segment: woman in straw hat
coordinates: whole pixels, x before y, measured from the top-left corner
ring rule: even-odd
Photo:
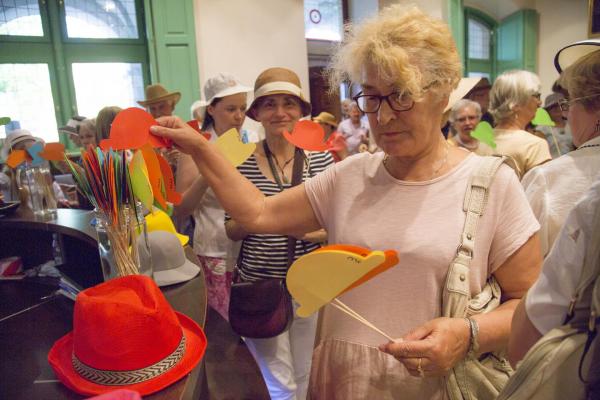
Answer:
[[[299,78],[293,71],[283,68],[269,68],[261,73],[256,80],[254,90],[254,99],[247,112],[247,116],[261,123],[265,132],[265,140],[259,143],[254,154],[237,169],[247,178],[266,196],[271,196],[291,188],[294,164],[301,166],[303,180],[315,176],[334,162],[328,152],[316,152],[304,153],[286,140],[283,135],[284,130],[290,132],[301,117],[310,115],[311,107],[302,94]],[[246,344],[258,363],[272,399],[306,398],[306,394],[316,327],[316,315],[306,318],[295,317],[289,330],[273,338],[267,339],[246,339]],[[235,218],[226,221],[227,235],[234,240],[242,240],[241,254],[238,260],[241,280],[252,281],[267,278],[285,278],[288,266],[288,236],[256,233],[238,222]],[[319,243],[325,240],[325,231],[320,231],[296,236],[293,247],[294,259],[320,247]]]
[[[208,186],[190,156],[182,155],[179,161],[176,180],[177,190],[183,194],[182,202],[175,208],[175,215],[179,221],[192,215],[194,221],[193,248],[205,272],[208,294],[208,304],[224,318],[228,320],[229,294],[232,277],[232,270],[240,247],[226,237],[224,225],[225,213],[214,193]],[[242,85],[233,75],[221,73],[207,80],[203,88],[206,100],[197,104],[202,122],[202,130],[210,135],[209,141],[213,142],[220,136],[232,128],[240,132],[245,119],[247,93],[253,89]]]
[[[339,297],[342,301],[384,332],[402,339],[389,344],[370,329],[326,305],[321,311],[318,339],[313,356],[309,391],[312,398],[335,399],[440,399],[448,396],[445,375],[454,374],[454,368],[506,347],[514,307],[538,274],[540,262],[538,224],[527,203],[517,177],[509,167],[501,165],[489,186],[485,211],[478,219],[476,236],[462,234],[465,223],[464,198],[472,173],[479,170],[486,158],[448,146],[440,130],[440,121],[450,93],[460,79],[460,59],[448,26],[441,21],[428,16],[416,8],[396,5],[385,9],[379,15],[353,28],[335,58],[332,88],[348,77],[364,89],[356,98],[360,107],[367,113],[372,133],[382,152],[361,154],[347,158],[300,186],[278,195],[266,197],[232,168],[223,157],[178,119],[164,119],[152,132],[172,139],[185,151],[190,153],[231,216],[247,231],[301,235],[319,228],[327,229],[329,242],[351,244],[374,249],[394,249],[401,255],[399,264]],[[476,296],[489,280],[496,281],[502,293],[501,304],[495,310],[465,318],[442,317],[442,297],[450,264],[457,256],[457,248],[467,240],[472,250],[459,253],[470,260],[469,275],[453,281]],[[479,388],[479,382],[468,381],[461,389]]]
[[[347,145],[343,135],[336,131],[337,126],[338,124],[335,116],[327,112],[321,112],[318,116],[313,118],[313,121],[319,123],[324,130],[325,134],[325,140],[328,146],[328,150],[332,155],[335,161],[337,162],[342,160],[348,156]]]

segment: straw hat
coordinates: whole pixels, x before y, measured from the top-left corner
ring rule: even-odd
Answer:
[[[178,238],[175,234],[164,231],[154,231],[148,233],[148,237],[150,252],[148,255],[142,234],[138,238],[138,245],[141,264],[152,262],[153,272],[153,278],[158,286],[164,286],[171,285],[187,281],[193,279],[199,272],[200,268],[195,264],[187,259],[183,248]]]
[[[30,131],[23,129],[16,129],[11,132],[7,135],[2,148],[2,157],[6,158],[17,144],[21,143],[28,140],[31,140],[36,142],[41,141],[41,139],[33,136]]]
[[[154,206],[152,212],[148,213],[145,217],[148,232],[159,231],[164,231],[169,232],[177,236],[182,246],[185,246],[189,241],[189,236],[181,234],[177,232],[173,223],[170,217],[163,211],[155,207]]]
[[[165,87],[159,83],[158,84],[150,85],[146,87],[145,91],[145,95],[146,99],[142,101],[138,101],[137,103],[144,107],[145,107],[151,104],[170,99],[173,99],[175,105],[179,101],[181,96],[180,92],[175,92],[169,93]]]
[[[580,58],[592,52],[600,49],[600,39],[589,39],[573,43],[564,47],[558,51],[554,59],[554,65],[558,72],[561,73],[568,67],[574,63]]]
[[[311,111],[311,105],[304,97],[302,92],[300,80],[296,73],[288,69],[279,67],[274,67],[264,71],[257,77],[254,88],[254,99],[246,113],[247,116],[256,121],[256,110],[257,100],[263,97],[276,94],[290,94],[297,97],[301,100],[302,115],[305,116],[309,115]]]
[[[201,359],[205,351],[207,343],[205,335],[200,326],[188,317],[173,310],[151,278],[141,275],[133,275],[114,279],[80,292],[76,298],[73,319],[73,331],[56,341],[50,351],[48,360],[55,373],[64,385],[78,393],[86,395],[102,394],[120,388],[135,390],[142,395],[154,393],[174,383],[189,373]]]
[[[320,114],[313,118],[314,122],[327,124],[337,129],[338,123],[336,119],[335,116],[327,112],[321,112]]]
[[[196,108],[200,107],[199,111],[202,119],[205,119],[206,108],[216,99],[240,93],[246,93],[252,91],[252,88],[242,85],[233,75],[225,73],[220,73],[215,76],[208,79],[203,88],[206,100],[204,101],[200,100],[192,105],[192,114]]]

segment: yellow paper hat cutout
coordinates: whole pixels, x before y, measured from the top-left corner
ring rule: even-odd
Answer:
[[[236,167],[241,164],[249,158],[255,150],[256,146],[254,143],[248,143],[244,144],[241,140],[238,132],[234,127],[217,138],[215,142],[216,145],[226,158]]]
[[[373,251],[355,246],[343,245],[331,245],[322,248],[301,257],[294,262],[288,271],[286,279],[286,285],[291,295],[300,305],[296,312],[298,316],[303,317],[309,316],[341,294],[363,283],[398,263],[397,253],[391,250],[385,251]]]
[[[129,170],[132,188],[134,194],[137,198],[148,210],[152,210],[153,198],[154,198],[152,189],[149,181],[147,168],[141,150],[136,150],[129,164]]]
[[[147,228],[148,232],[157,231],[164,231],[169,232],[175,234],[178,238],[182,246],[185,246],[189,241],[189,236],[181,234],[176,231],[173,223],[171,219],[168,214],[161,210],[153,206],[150,213],[145,216]]]

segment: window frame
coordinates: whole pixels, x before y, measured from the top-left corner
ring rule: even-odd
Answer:
[[[490,77],[489,78],[490,82],[494,82],[497,72],[497,63],[496,50],[497,46],[496,31],[498,24],[498,22],[490,16],[479,10],[469,7],[464,7],[464,76],[468,76],[469,72],[489,72]],[[489,61],[471,58],[469,56],[469,21],[471,19],[476,21],[487,27],[490,32],[490,44],[489,53],[490,57]]]

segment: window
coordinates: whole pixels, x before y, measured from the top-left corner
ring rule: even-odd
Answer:
[[[136,106],[136,100],[142,99],[144,84],[149,82],[148,52],[142,13],[142,0],[68,0],[56,1],[16,0],[0,0],[0,106],[0,116],[7,116],[46,141],[58,141],[57,126],[63,125],[73,114],[93,118],[102,107],[112,105],[123,107]],[[0,127],[0,138],[4,137],[4,127]],[[69,145],[67,138],[61,137],[61,141]]]
[[[481,12],[475,9],[465,8],[466,55],[465,66],[465,75],[471,77],[485,77],[492,81],[495,77],[495,68],[496,64],[495,49],[495,33],[496,23],[492,18]]]
[[[342,0],[304,0],[305,26],[305,35],[306,39],[312,39],[334,41],[341,41],[343,30],[343,9]]]

